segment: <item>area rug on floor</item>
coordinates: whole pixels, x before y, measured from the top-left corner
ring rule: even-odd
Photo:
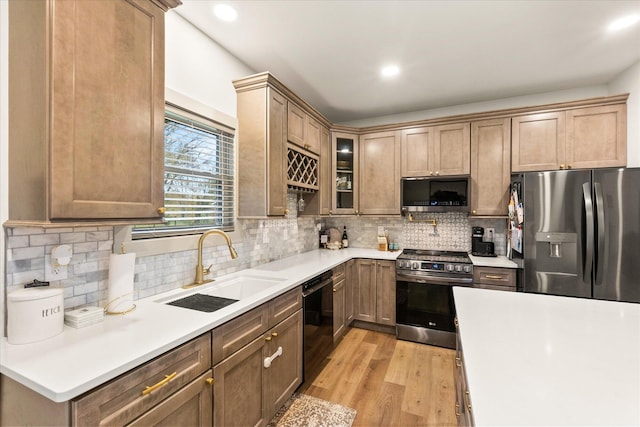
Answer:
[[[298,393],[294,393],[291,397],[276,414],[267,427],[350,427],[356,416],[356,410],[347,407],[310,396]]]

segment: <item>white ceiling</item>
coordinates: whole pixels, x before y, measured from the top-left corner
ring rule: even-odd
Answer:
[[[211,9],[220,1],[182,0],[184,4],[175,10],[255,71],[268,71],[335,123],[387,115],[566,89],[605,84],[640,58],[640,25],[613,33],[606,32],[606,27],[613,20],[630,13],[640,13],[640,0],[488,1],[326,1],[250,1],[226,1],[238,10],[238,20],[232,23],[216,20]],[[396,62],[403,70],[395,80],[384,80],[378,75],[381,66],[389,62]]]

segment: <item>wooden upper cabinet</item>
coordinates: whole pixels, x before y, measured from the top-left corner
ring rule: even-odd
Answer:
[[[434,136],[433,165],[434,175],[462,175],[470,173],[470,125],[469,122],[435,126]]]
[[[570,109],[562,111],[521,116],[512,118],[512,171],[529,171],[626,166],[627,149],[626,144],[626,104],[614,104],[609,105]]]
[[[464,175],[470,173],[470,124],[466,122],[443,125],[408,129],[403,130],[401,136],[402,165],[401,170],[401,177],[441,176],[446,175]]]
[[[367,215],[394,214],[400,214],[400,132],[392,131],[364,135],[360,135],[359,160],[359,213]]]
[[[10,131],[10,220],[154,219],[160,217],[164,201],[164,156],[163,139],[164,117],[164,10],[157,6],[163,2],[143,1],[106,0],[102,1],[62,1],[12,2],[10,6]]]
[[[626,166],[627,147],[626,142],[626,124],[627,112],[626,105],[613,105],[575,109],[566,112],[566,162],[569,168],[578,168],[622,167]]]
[[[511,151],[510,138],[510,118],[479,121],[471,123],[471,215],[501,216],[506,215],[509,198],[510,172],[510,155]]]
[[[314,153],[319,154],[320,148],[321,124],[304,110],[289,100],[288,105],[288,128],[287,137],[289,141],[301,147]]]
[[[555,112],[512,117],[512,171],[517,172],[527,171],[550,170],[558,169],[565,164],[565,111]]]
[[[238,129],[237,133],[238,149],[238,217],[284,216],[287,208],[287,99],[272,87],[261,87],[256,89],[240,91],[237,96]]]
[[[433,141],[434,127],[422,127],[403,130],[401,136],[401,156],[402,160],[401,169],[401,173],[402,177],[417,177],[428,176],[432,169],[431,160],[433,156]]]

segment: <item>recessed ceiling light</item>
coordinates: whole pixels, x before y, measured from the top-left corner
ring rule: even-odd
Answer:
[[[400,68],[396,65],[386,65],[388,66],[384,66],[381,70],[381,75],[386,78],[393,77],[397,76],[400,72]]]
[[[608,31],[615,31],[623,29],[632,26],[640,21],[640,14],[635,14],[633,15],[629,15],[616,20],[611,23],[608,27]]]
[[[214,13],[217,18],[221,20],[230,22],[236,20],[238,15],[236,10],[230,5],[221,3],[222,4],[217,4],[214,8]]]

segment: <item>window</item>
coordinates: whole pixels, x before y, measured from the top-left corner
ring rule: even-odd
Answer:
[[[165,222],[161,224],[134,226],[132,232],[132,238],[137,239],[201,233],[205,229],[217,228],[227,231],[234,230],[234,135],[233,130],[189,111],[184,110],[172,105],[167,105],[164,130],[165,169],[164,176],[165,200]]]

